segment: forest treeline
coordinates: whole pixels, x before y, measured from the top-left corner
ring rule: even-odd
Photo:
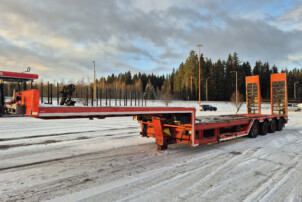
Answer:
[[[238,82],[238,90],[245,98],[245,76],[259,75],[261,87],[261,94],[262,98],[270,98],[270,75],[273,73],[279,73],[277,65],[270,66],[268,62],[257,61],[252,67],[249,61],[241,62],[236,52],[232,54],[229,54],[226,60],[218,60],[214,62],[209,58],[205,58],[202,54],[200,58],[201,66],[201,99],[206,100],[206,80],[208,80],[208,100],[215,101],[229,101],[232,95],[236,90],[236,72],[237,70]],[[123,74],[115,75],[113,74],[106,77],[108,78],[102,77],[100,80],[103,86],[124,83],[127,85],[131,85],[141,83],[143,93],[145,91],[148,81],[150,81],[156,92],[157,97],[160,98],[168,93],[175,99],[183,99],[198,100],[199,70],[198,55],[195,51],[191,51],[186,61],[181,63],[177,69],[173,69],[171,74],[158,76],[153,74],[149,75],[139,73],[132,76],[130,71]],[[287,72],[288,86],[288,94],[289,98],[294,98],[294,83],[298,82],[302,85],[302,69],[296,69],[291,70],[285,69],[280,72]],[[300,87],[298,83],[297,88]]]
[[[97,84],[99,96],[103,97],[109,94],[113,98],[118,98],[134,96],[143,97],[146,99],[167,99],[198,100],[199,70],[198,56],[195,51],[191,51],[187,59],[180,64],[178,68],[174,68],[170,74],[164,75],[147,74],[143,73],[133,74],[130,71],[116,75],[112,74],[106,77],[102,77],[97,80]],[[201,99],[206,100],[206,83],[208,83],[208,100],[213,101],[229,101],[236,88],[236,71],[238,78],[238,90],[241,95],[245,97],[245,77],[252,75],[259,75],[261,87],[261,95],[264,99],[270,97],[270,74],[279,72],[277,66],[272,66],[267,62],[257,61],[253,66],[247,61],[241,62],[238,55],[235,51],[233,54],[229,54],[226,60],[221,60],[213,61],[209,58],[204,58],[203,54],[200,56],[201,72]],[[300,84],[302,84],[302,69],[295,68],[291,70],[285,69],[280,72],[287,72],[288,86],[288,94],[289,98],[294,98],[294,83],[299,82],[296,89],[300,89]],[[93,83],[82,79],[75,82],[71,81],[68,83],[74,83],[76,87],[75,96],[80,97],[85,97],[89,92],[89,98],[92,92]],[[33,82],[33,88],[40,89],[42,85],[46,96],[48,88],[47,83],[41,80],[38,82]],[[6,84],[6,95],[12,95],[12,89],[16,88],[16,84]],[[56,94],[56,90],[57,82],[52,82],[53,93]],[[65,83],[60,83],[59,86],[62,87]],[[301,98],[301,92],[297,91]]]

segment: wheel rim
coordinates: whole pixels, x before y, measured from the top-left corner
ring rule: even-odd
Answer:
[[[271,131],[271,132],[275,132],[276,130],[276,121],[273,119],[271,122],[271,127],[270,125]]]
[[[279,121],[279,130],[282,130],[283,126],[283,120],[281,118]]]
[[[251,130],[252,130],[251,138],[252,137],[257,137],[259,132],[259,128],[257,123],[255,122]]]
[[[272,124],[272,131],[275,131],[276,127],[276,125],[275,120]]]
[[[259,130],[257,126],[255,124],[254,130],[253,128],[254,135],[257,135],[259,132]]]
[[[265,121],[265,123],[263,123],[263,134],[267,134],[268,130],[268,125]]]

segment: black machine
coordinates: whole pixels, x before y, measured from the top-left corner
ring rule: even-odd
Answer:
[[[72,95],[75,90],[75,88],[74,84],[72,84],[64,86],[62,91],[60,91],[60,92],[62,96],[60,103],[60,105],[62,105],[66,104],[68,106],[74,106],[76,102],[76,101],[71,100]]]

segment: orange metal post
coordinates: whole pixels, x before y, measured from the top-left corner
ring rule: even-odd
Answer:
[[[40,95],[39,90],[34,89],[32,90],[22,91],[21,94],[21,105],[25,106],[26,107],[26,111],[25,115],[27,116],[31,116],[38,117],[39,113],[39,99]]]
[[[154,128],[155,135],[156,141],[157,146],[158,144],[158,150],[162,150],[167,149],[167,144],[166,144],[164,135],[163,130],[162,124],[160,118],[156,118],[154,117],[152,121]]]
[[[247,113],[250,114],[255,114],[256,110],[257,110],[259,115],[261,115],[261,96],[260,87],[259,76],[257,75],[253,76],[247,76],[246,79],[246,95]],[[253,104],[258,104],[258,108],[254,108],[257,107]],[[252,108],[253,110],[255,112],[252,112]]]
[[[287,109],[288,105],[287,84],[287,82],[286,73],[279,73],[277,74],[272,74],[271,77],[271,113],[272,115],[277,114],[281,115],[279,114],[286,115],[287,117],[288,111]]]

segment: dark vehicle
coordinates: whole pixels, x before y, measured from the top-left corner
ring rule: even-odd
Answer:
[[[200,111],[209,111],[207,110],[211,111],[215,111],[218,109],[216,107],[209,105],[201,105],[199,108]]]

